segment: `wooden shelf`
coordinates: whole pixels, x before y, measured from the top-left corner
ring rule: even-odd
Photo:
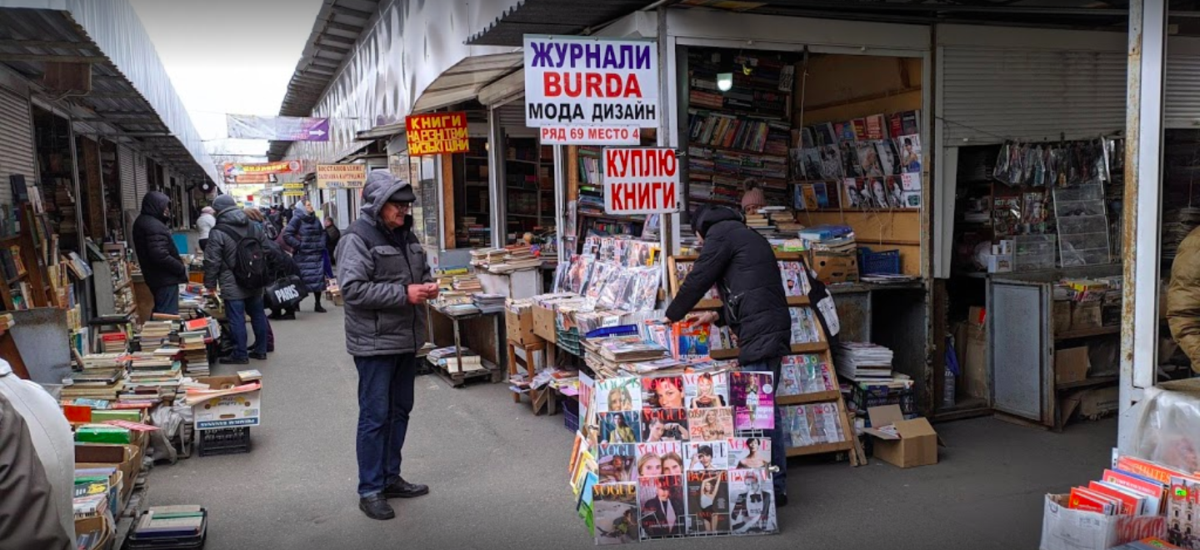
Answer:
[[[836,390],[830,390],[826,391],[796,395],[782,396],[776,398],[776,406],[800,405],[815,403],[835,401],[840,395],[840,391]]]
[[[1061,384],[1056,384],[1055,389],[1059,391],[1084,388],[1107,385],[1118,381],[1120,376],[1112,375],[1113,376],[1094,377],[1079,381]]]
[[[1106,335],[1116,334],[1120,332],[1120,326],[1109,326],[1105,327],[1098,327],[1081,329],[1066,331],[1059,334],[1055,334],[1055,341],[1071,339],[1083,338]]]
[[[738,206],[738,203],[735,201],[730,200],[730,201],[715,199],[709,199],[692,197],[688,197],[687,200],[689,202],[695,202],[713,204],[734,206]]]

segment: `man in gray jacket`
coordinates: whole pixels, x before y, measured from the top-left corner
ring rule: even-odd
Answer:
[[[415,497],[428,493],[428,486],[406,482],[400,475],[402,450],[414,401],[414,385],[417,367],[415,353],[426,341],[424,302],[437,297],[438,288],[431,275],[424,250],[412,231],[413,220],[409,212],[416,197],[410,185],[393,177],[387,170],[375,170],[368,175],[364,188],[361,215],[343,234],[336,249],[338,282],[343,293],[347,350],[354,358],[359,375],[358,396],[360,411],[357,430],[360,509],[370,518],[384,520],[396,516],[386,499]]]
[[[262,229],[250,223],[249,218],[230,195],[221,195],[215,199],[213,206],[217,211],[216,224],[210,234],[204,254],[204,285],[211,292],[219,286],[235,348],[231,355],[220,359],[221,364],[247,365],[250,358],[264,361],[267,357],[268,327],[264,304],[263,290],[267,284],[265,278],[270,269],[266,255],[268,246]],[[245,260],[254,255],[260,256],[262,272],[258,282],[247,283],[252,270]],[[255,350],[248,353],[245,315],[250,314],[255,338]],[[257,243],[257,253],[250,253],[254,248]],[[243,271],[240,275],[234,271]]]

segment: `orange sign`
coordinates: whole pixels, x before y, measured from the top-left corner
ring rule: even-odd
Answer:
[[[303,166],[301,162],[297,160],[285,161],[269,163],[225,163],[223,168],[226,176],[234,176],[276,174],[298,173],[303,170]]]
[[[450,112],[406,116],[406,134],[408,146],[408,152],[410,156],[453,153],[464,153],[469,151],[467,116],[465,112]]]

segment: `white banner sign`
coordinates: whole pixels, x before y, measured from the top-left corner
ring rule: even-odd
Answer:
[[[682,204],[682,187],[679,183],[679,163],[674,150],[665,148],[604,148],[603,177],[605,209],[607,214],[622,215],[678,212]]]
[[[607,127],[628,126],[644,128],[657,127],[659,91],[656,42],[644,40],[609,40],[590,37],[526,35],[524,39],[524,57],[526,112],[526,126],[531,127],[558,126],[598,126]]]
[[[544,126],[539,130],[540,142],[544,145],[641,145],[641,130],[636,127],[580,126]]]

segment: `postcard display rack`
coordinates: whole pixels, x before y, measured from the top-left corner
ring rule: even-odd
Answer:
[[[827,336],[807,295],[809,289],[806,268],[799,254],[775,253],[783,278],[792,320],[792,355],[784,358],[775,402],[781,409],[781,419],[785,425],[784,434],[788,457],[847,451],[853,466],[866,464],[866,458],[854,430],[834,372],[834,364]],[[678,256],[669,259],[669,274],[672,296],[678,291],[696,257]],[[696,306],[696,310],[715,310],[724,306],[713,288]],[[736,347],[711,351],[713,359],[736,359],[738,351]]]

